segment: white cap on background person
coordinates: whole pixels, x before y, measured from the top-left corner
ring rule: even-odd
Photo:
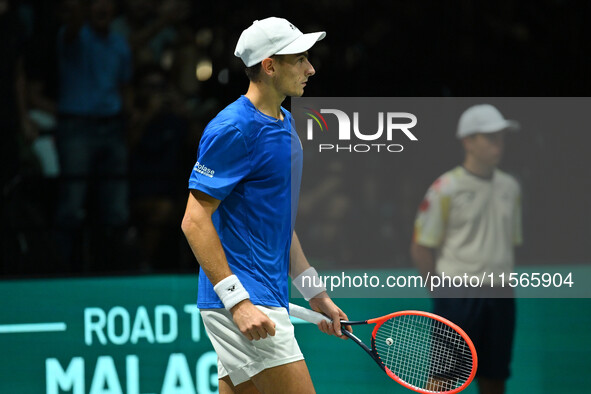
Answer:
[[[250,67],[273,55],[279,55],[296,54],[304,52],[311,48],[317,41],[321,40],[326,36],[326,32],[303,33],[286,19],[274,17],[254,21],[251,26],[243,31],[238,41],[235,51],[235,56],[240,57],[246,66]]]
[[[520,127],[518,122],[505,119],[497,108],[489,104],[479,104],[471,107],[464,111],[460,118],[456,135],[458,139],[461,139],[474,134],[481,133],[492,133],[502,131],[518,131]]]

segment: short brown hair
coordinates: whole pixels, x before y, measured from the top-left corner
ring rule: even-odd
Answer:
[[[262,63],[258,63],[252,66],[245,69],[245,73],[250,81],[254,82],[258,82],[260,79],[260,74],[262,67]]]
[[[260,62],[252,66],[245,69],[245,72],[250,81],[255,82],[259,82],[260,80],[260,74],[262,67],[262,62]],[[284,55],[272,55],[268,57],[279,61],[283,61],[284,57]]]

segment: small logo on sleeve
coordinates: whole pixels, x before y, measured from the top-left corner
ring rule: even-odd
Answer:
[[[213,178],[215,171],[197,162],[195,166],[194,167],[194,171],[198,172],[199,173],[208,177]]]

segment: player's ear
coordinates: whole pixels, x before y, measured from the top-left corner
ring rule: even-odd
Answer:
[[[262,71],[266,74],[270,76],[275,72],[275,60],[272,58],[266,58],[262,60]]]

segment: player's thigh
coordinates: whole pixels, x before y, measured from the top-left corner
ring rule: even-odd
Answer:
[[[225,376],[219,380],[219,394],[260,394],[260,391],[257,389],[252,380],[249,380],[236,386],[233,385],[229,376]]]
[[[263,393],[273,393],[280,392],[283,394],[302,394],[315,393],[312,381],[306,364],[304,360],[294,362],[266,369],[253,377],[252,380],[257,388]]]

